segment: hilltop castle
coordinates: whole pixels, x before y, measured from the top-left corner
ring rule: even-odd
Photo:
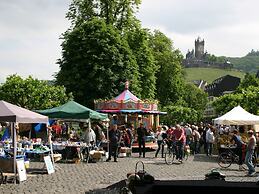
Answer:
[[[198,37],[195,41],[195,50],[192,49],[191,52],[189,49],[186,55],[186,57],[183,61],[183,64],[185,68],[196,67],[211,67],[216,68],[227,69],[232,68],[233,65],[230,62],[226,61],[223,63],[213,62],[208,60],[208,57],[209,55],[206,50],[206,52],[204,52],[204,47],[205,43],[204,38],[202,41],[200,37]]]

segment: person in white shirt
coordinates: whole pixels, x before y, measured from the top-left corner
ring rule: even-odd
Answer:
[[[88,145],[94,145],[96,141],[96,135],[94,131],[90,128],[86,127],[82,128],[84,129],[84,131],[82,135],[81,140],[83,140],[83,142],[84,142]]]
[[[193,126],[192,137],[193,135],[194,147],[194,151],[193,149],[194,154],[198,154],[200,151],[199,147],[200,147],[199,143],[201,136],[199,132],[198,133],[198,128],[197,126]]]
[[[207,149],[207,153],[206,151],[207,156],[212,155],[213,144],[215,140],[214,134],[215,130],[212,126],[211,126],[206,133],[206,137]]]
[[[255,138],[253,130],[250,130],[246,133],[248,133],[249,139],[247,146],[247,150],[245,160],[245,162],[248,168],[248,176],[252,176],[256,173],[255,170],[252,160],[252,158],[255,148],[256,142],[256,138]]]
[[[189,124],[187,124],[187,126],[185,128],[186,141],[186,145],[190,145],[191,141],[192,134],[192,130]]]
[[[156,133],[155,136],[157,139],[158,148],[155,154],[155,156],[156,158],[162,146],[162,158],[164,157],[163,152],[164,154],[164,148],[163,137],[163,133],[164,133],[166,132],[162,131],[162,127],[160,126],[159,125]]]

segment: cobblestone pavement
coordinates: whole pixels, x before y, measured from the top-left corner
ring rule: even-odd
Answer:
[[[57,164],[58,168],[55,173],[49,175],[42,172],[43,163],[37,162],[31,162],[30,166],[33,171],[28,176],[27,180],[19,184],[15,185],[11,183],[8,183],[0,185],[0,193],[80,193],[85,193],[92,190],[106,187],[119,181],[126,179],[126,174],[135,170],[135,165],[137,161],[142,160],[145,164],[145,170],[152,175],[158,180],[202,180],[205,178],[205,174],[216,168],[226,175],[226,181],[256,181],[256,177],[247,177],[245,171],[238,171],[238,165],[233,165],[227,169],[220,169],[216,161],[217,156],[208,157],[205,155],[200,155],[190,156],[189,159],[182,164],[176,163],[170,165],[166,165],[163,158],[154,158],[155,152],[148,152],[146,158],[138,158],[138,153],[133,153],[131,157],[127,158],[119,158],[117,163],[113,162],[82,163],[78,164],[62,163]],[[259,174],[257,168],[257,177]]]

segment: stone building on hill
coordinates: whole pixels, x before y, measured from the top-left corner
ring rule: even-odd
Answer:
[[[186,55],[186,57],[183,61],[183,65],[185,68],[198,67],[208,67],[224,69],[229,69],[233,67],[233,66],[229,61],[225,61],[224,63],[213,62],[208,60],[208,52],[206,51],[204,52],[205,43],[204,38],[202,41],[200,37],[198,37],[195,41],[195,50],[192,49],[191,52],[189,49]]]

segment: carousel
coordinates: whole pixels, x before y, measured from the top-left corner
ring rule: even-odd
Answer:
[[[157,107],[158,101],[156,100],[150,101],[152,100],[142,100],[140,99],[130,92],[129,87],[129,83],[130,82],[126,81],[124,91],[112,100],[95,100],[95,108],[97,112],[108,113],[110,118],[110,125],[116,124],[119,126],[130,124],[133,124],[135,128],[139,127],[139,123],[142,122],[148,131],[152,131],[152,129],[156,129],[159,124],[159,115],[168,114],[165,112],[160,112]],[[153,147],[153,141],[149,141],[152,142],[151,147]],[[146,144],[146,147],[149,147],[148,144]],[[154,140],[154,138],[147,138]]]
[[[125,86],[125,90],[115,98],[111,100],[95,100],[95,107],[96,111],[103,113],[109,113],[111,120],[111,124],[123,125],[126,124],[134,124],[135,127],[138,127],[139,122],[142,122],[147,129],[155,129],[159,124],[159,115],[167,114],[164,112],[160,112],[157,107],[158,101],[156,100],[150,101],[152,100],[142,100],[140,99],[130,92],[129,87],[129,83],[130,82],[126,81]]]

